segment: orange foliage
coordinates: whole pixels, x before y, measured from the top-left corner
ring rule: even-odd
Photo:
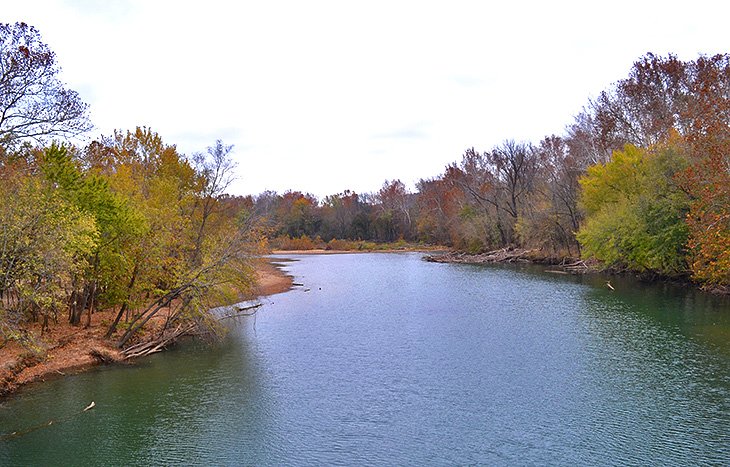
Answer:
[[[687,218],[690,234],[689,245],[692,256],[690,264],[694,277],[710,285],[724,287],[730,286],[730,164],[727,158],[715,153],[689,169],[686,174],[687,186],[694,197]]]
[[[286,235],[275,238],[271,243],[274,249],[285,250],[307,250],[324,249],[326,245],[324,241],[318,236],[313,239],[306,235],[299,237],[293,238],[287,235]]]

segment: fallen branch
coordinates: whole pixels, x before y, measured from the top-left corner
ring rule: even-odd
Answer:
[[[47,422],[27,428],[23,430],[18,430],[11,432],[0,434],[0,440],[10,439],[20,437],[31,433],[37,430],[68,421],[94,408],[96,403],[92,401],[87,407],[64,418],[56,420],[51,419]]]
[[[191,333],[196,327],[196,322],[187,326],[178,326],[174,331],[165,334],[160,338],[140,343],[123,350],[120,352],[124,355],[125,359],[131,359],[149,355],[160,351],[164,349],[170,344],[182,336]]]
[[[215,316],[216,321],[220,321],[241,317],[246,317],[255,315],[259,308],[263,306],[263,303],[256,303],[256,304],[245,306],[238,305],[231,307],[226,308],[227,310],[234,309],[238,311],[232,313],[219,316]]]

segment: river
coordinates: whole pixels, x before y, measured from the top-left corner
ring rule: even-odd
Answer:
[[[727,299],[665,284],[644,284],[628,278],[612,278],[613,292],[599,275],[582,277],[548,273],[538,266],[480,266],[426,263],[418,253],[293,256],[283,267],[305,286],[267,298],[255,317],[237,319],[224,342],[211,346],[192,342],[130,366],[112,366],[28,387],[0,404],[0,465],[433,465],[478,464],[645,465],[730,464],[730,305]],[[96,408],[81,412],[92,400]]]

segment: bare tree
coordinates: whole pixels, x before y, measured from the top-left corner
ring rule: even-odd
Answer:
[[[223,145],[222,140],[217,140],[215,145],[207,148],[207,154],[198,153],[192,157],[194,165],[200,175],[199,184],[199,190],[196,208],[196,214],[197,230],[194,242],[193,262],[199,264],[201,259],[202,244],[205,234],[205,230],[211,216],[215,212],[219,198],[223,195],[234,179],[234,172],[236,165],[230,155],[233,145]]]
[[[512,140],[507,140],[500,146],[494,148],[491,153],[486,154],[487,161],[490,165],[497,180],[501,183],[504,195],[502,209],[507,212],[513,221],[517,220],[523,208],[525,198],[532,192],[537,171],[537,160],[535,148],[530,143],[517,143]]]
[[[87,117],[88,106],[81,100],[76,92],[65,88],[58,78],[60,70],[55,61],[55,55],[41,39],[40,34],[35,28],[24,23],[6,24],[0,22],[0,147],[10,147],[19,141],[28,140],[42,141],[47,138],[63,136],[75,136],[90,130],[92,126]]]

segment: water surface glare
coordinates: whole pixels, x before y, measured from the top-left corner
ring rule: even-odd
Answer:
[[[284,266],[304,287],[268,298],[255,317],[239,319],[222,345],[187,344],[129,367],[111,367],[34,386],[0,404],[0,435],[23,430],[25,434],[0,438],[0,465],[409,465],[480,464],[645,465],[730,464],[730,308],[728,300],[665,285],[645,285],[629,279],[611,279],[616,291],[606,288],[604,278],[548,274],[538,267],[469,266],[425,263],[417,253],[296,256]],[[96,409],[79,413],[92,399]]]

